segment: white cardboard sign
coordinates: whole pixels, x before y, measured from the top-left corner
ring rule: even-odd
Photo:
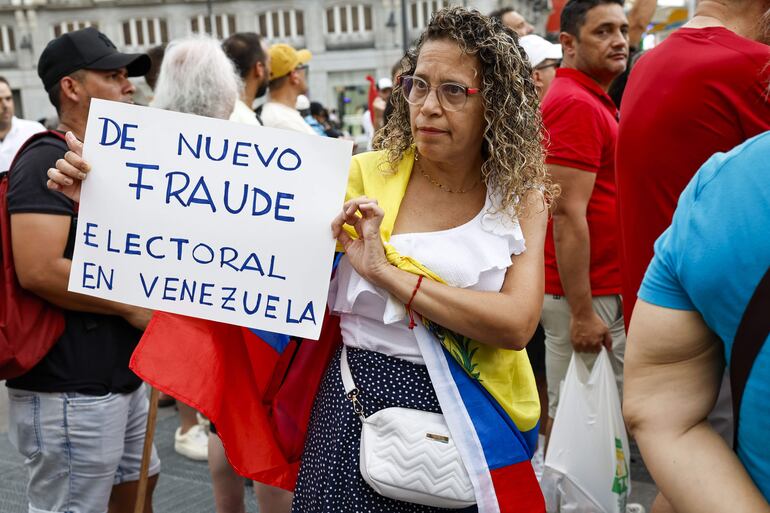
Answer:
[[[343,203],[352,147],[350,142],[102,100],[92,100],[84,144],[84,157],[93,167],[83,185],[69,290],[124,303],[311,339],[320,336],[335,246],[329,225]]]

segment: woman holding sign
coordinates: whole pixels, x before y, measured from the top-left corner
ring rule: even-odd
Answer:
[[[529,460],[535,450],[540,409],[532,371],[524,347],[537,326],[543,299],[543,248],[549,204],[554,194],[543,163],[537,96],[523,52],[513,32],[480,13],[454,7],[437,12],[415,48],[403,58],[403,72],[393,91],[394,113],[375,141],[380,150],[353,157],[346,202],[331,226],[343,252],[330,292],[330,309],[339,316],[343,346],[329,364],[315,400],[295,491],[294,512],[431,512],[448,508],[487,511],[543,512],[543,498]],[[82,160],[73,153],[48,176],[62,186],[82,170]]]
[[[524,53],[511,31],[485,16],[459,8],[439,10],[404,63],[393,94],[394,112],[375,142],[380,151],[353,157],[346,204],[332,227],[345,253],[334,279],[330,308],[340,314],[342,335],[353,380],[341,379],[338,360],[332,362],[316,401],[294,501],[294,511],[433,511],[436,506],[457,508],[475,502],[479,511],[543,511],[543,501],[529,461],[536,446],[539,405],[531,368],[524,349],[536,327],[542,306],[544,238],[552,190],[543,163],[537,98]],[[454,444],[468,474],[470,493],[447,483],[451,465],[433,458],[430,445]],[[421,418],[409,416],[410,427],[403,431],[396,428],[406,416],[402,411],[383,412],[394,407],[442,413],[448,429],[435,434]],[[409,436],[413,431],[425,433],[419,443]],[[346,482],[359,483],[355,489],[341,485]],[[358,446],[363,421],[364,443]],[[377,424],[387,417],[388,428]],[[388,441],[380,447],[378,437]]]

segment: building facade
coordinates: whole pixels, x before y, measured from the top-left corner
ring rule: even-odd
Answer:
[[[36,119],[55,115],[36,72],[37,59],[49,40],[65,32],[91,26],[103,32],[124,52],[139,52],[178,38],[205,32],[222,40],[234,32],[251,31],[260,33],[271,43],[284,42],[299,48],[308,48],[313,54],[309,76],[310,96],[351,119],[366,101],[368,87],[367,74],[377,78],[390,76],[392,68],[403,54],[404,34],[410,42],[419,35],[435,10],[448,5],[464,5],[487,13],[503,5],[512,5],[537,25],[544,23],[548,0],[318,0],[179,0],[0,0],[0,74],[11,82],[17,102],[17,112],[27,118]],[[137,86],[145,87],[143,79],[137,79]],[[402,26],[402,18],[406,18],[406,35]]]

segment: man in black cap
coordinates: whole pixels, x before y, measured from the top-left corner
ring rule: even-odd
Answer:
[[[128,368],[129,359],[152,313],[148,310],[72,293],[67,290],[78,216],[73,203],[62,194],[46,189],[47,172],[68,150],[62,136],[50,133],[27,143],[19,153],[9,175],[8,208],[11,218],[11,234],[16,272],[21,286],[61,309],[65,318],[65,330],[45,357],[27,373],[6,382],[10,399],[9,437],[23,456],[29,473],[29,512],[133,512],[149,403],[141,382]],[[144,75],[151,64],[147,54],[121,54],[106,36],[92,27],[59,36],[48,44],[40,58],[37,71],[59,115],[58,133],[70,132],[83,140],[91,98],[132,102],[134,88],[127,77]],[[150,486],[145,511],[151,511],[151,499],[160,464],[154,449],[150,466]]]

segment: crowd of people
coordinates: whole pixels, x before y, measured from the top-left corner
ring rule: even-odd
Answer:
[[[764,171],[770,144],[770,0],[699,0],[694,17],[650,51],[639,47],[657,2],[637,0],[627,13],[621,0],[568,0],[562,12],[558,42],[540,36],[521,14],[506,8],[487,15],[460,7],[440,9],[388,78],[379,79],[363,123],[371,136],[370,150],[353,156],[345,204],[330,225],[342,253],[331,282],[328,309],[340,324],[326,342],[336,346],[312,363],[320,369],[306,417],[306,440],[292,478],[272,481],[250,473],[261,513],[444,512],[443,503],[375,490],[359,470],[360,436],[365,415],[394,407],[443,414],[476,499],[462,511],[540,512],[547,508],[537,483],[570,359],[581,358],[590,366],[602,350],[609,354],[628,426],[660,491],[651,512],[770,512],[770,459],[764,443],[770,431],[765,398],[770,389],[770,238],[761,236],[770,217],[770,174]],[[8,172],[7,206],[16,277],[22,288],[64,313],[64,329],[45,356],[25,373],[8,380],[10,441],[27,460],[29,512],[133,512],[149,406],[146,387],[127,364],[154,312],[67,291],[82,182],[91,170],[81,151],[91,98],[133,102],[135,90],[131,77],[146,77],[153,107],[326,137],[345,137],[334,117],[321,103],[307,99],[310,52],[281,43],[270,46],[258,33],[236,33],[222,42],[206,37],[182,39],[144,54],[123,54],[94,27],[55,37],[39,57],[38,74],[60,121],[55,131],[15,117],[10,84],[0,77],[0,167]],[[174,448],[189,458],[208,461],[218,513],[244,512],[244,480],[228,451],[229,417],[206,419],[184,402],[166,398],[180,410]],[[162,464],[152,450],[145,510],[149,513]],[[205,359],[191,343],[175,365],[205,368]],[[357,385],[352,396],[339,369],[348,368]],[[234,340],[214,340],[227,352]]]

